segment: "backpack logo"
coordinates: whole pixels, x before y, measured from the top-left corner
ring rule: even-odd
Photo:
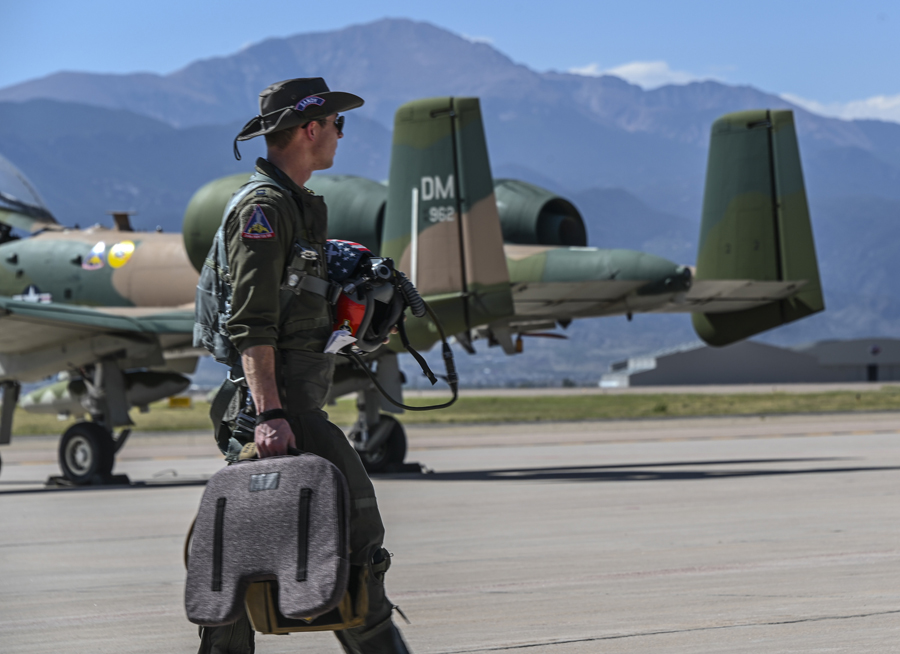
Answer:
[[[255,204],[252,215],[248,221],[244,230],[241,235],[243,239],[265,239],[274,238],[276,235],[260,206]]]
[[[275,490],[279,487],[280,472],[273,472],[271,473],[264,473],[251,475],[249,489],[250,492]]]

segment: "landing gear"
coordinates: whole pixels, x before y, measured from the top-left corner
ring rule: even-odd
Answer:
[[[349,436],[360,457],[367,472],[372,473],[389,472],[402,466],[406,455],[407,445],[407,440],[405,432],[401,423],[390,415],[380,414],[378,422],[367,430],[362,429],[359,424],[355,425],[351,431]]]
[[[66,479],[75,485],[96,484],[106,483],[110,479],[115,457],[117,446],[109,430],[96,423],[90,422],[81,422],[73,425],[64,433],[61,439],[58,453],[59,465]]]
[[[75,485],[121,483],[129,483],[125,475],[113,477],[112,472],[117,451],[123,446],[133,424],[128,414],[130,406],[126,392],[126,381],[118,361],[114,358],[105,358],[96,364],[80,370],[86,392],[81,401],[82,406],[91,416],[94,422],[78,422],[65,431],[60,441],[58,456],[59,465],[63,474],[63,485]],[[118,438],[113,438],[114,427],[125,427]],[[59,483],[61,478],[51,478],[50,483]]]
[[[418,463],[405,463],[407,448],[407,438],[402,424],[395,418],[381,411],[397,412],[399,410],[384,399],[371,380],[348,361],[337,367],[331,393],[333,399],[352,392],[357,392],[358,418],[347,435],[368,473],[422,473],[423,467]],[[377,366],[375,374],[381,385],[389,395],[402,401],[402,386],[405,380],[397,361],[397,354],[385,350],[369,361]]]

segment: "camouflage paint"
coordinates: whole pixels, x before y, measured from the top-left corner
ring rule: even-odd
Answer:
[[[84,230],[45,231],[29,238],[9,242],[0,246],[0,295],[13,297],[22,294],[30,287],[36,287],[41,294],[48,294],[53,302],[106,307],[146,306],[150,307],[179,306],[193,302],[198,275],[191,266],[183,249],[180,235],[118,231],[99,227]],[[91,257],[97,255],[97,265],[88,265]],[[103,242],[102,255],[94,248]]]
[[[460,332],[514,314],[503,251],[503,242],[479,103],[476,98],[443,97],[416,101],[403,106],[396,112],[387,207],[384,221],[383,254],[393,258],[435,308],[449,333]]]
[[[322,195],[328,208],[328,238],[352,241],[364,245],[376,254],[380,252],[383,228],[384,216],[388,193],[387,185],[361,177],[345,175],[313,175],[305,186],[317,194]]]
[[[614,280],[619,281],[642,281],[650,284],[682,274],[684,267],[657,256],[636,251],[617,249],[602,249],[589,247],[557,248],[541,246],[508,246],[506,250],[510,279],[513,284],[525,282],[573,282]]]
[[[196,191],[190,200],[184,214],[182,226],[182,235],[184,248],[193,267],[199,274],[213,241],[216,232],[221,224],[224,209],[236,191],[249,180],[250,172],[222,177],[209,182]]]
[[[816,256],[792,111],[757,110],[729,114],[717,120],[712,127],[696,275],[698,280],[749,279],[768,281],[807,281],[796,296],[761,307],[737,312],[693,315],[693,324],[699,336],[710,345],[726,345],[779,325],[794,321],[824,309]]]

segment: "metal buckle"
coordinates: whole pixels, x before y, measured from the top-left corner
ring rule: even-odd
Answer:
[[[301,245],[299,243],[295,243],[294,247],[295,255],[305,260],[310,261],[316,261],[319,257],[318,253],[313,249],[305,248]]]

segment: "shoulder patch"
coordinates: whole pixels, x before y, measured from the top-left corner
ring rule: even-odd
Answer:
[[[255,191],[255,195],[258,196],[266,196],[267,194],[265,189],[264,188],[260,188]]]
[[[241,235],[242,239],[252,239],[254,240],[275,238],[276,235],[263,210],[260,205],[256,204],[251,214]]]

